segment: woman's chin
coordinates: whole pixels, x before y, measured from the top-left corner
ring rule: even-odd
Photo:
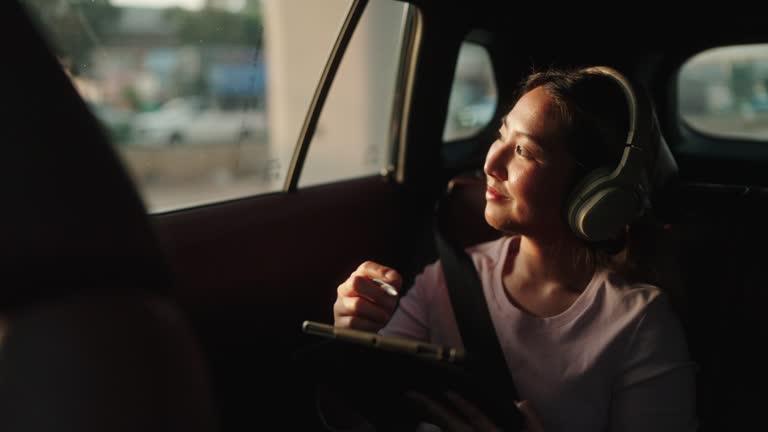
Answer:
[[[486,207],[485,214],[485,219],[488,224],[489,225],[496,230],[508,233],[511,232],[517,232],[517,224],[513,221],[507,216],[500,215],[496,213],[493,209]]]

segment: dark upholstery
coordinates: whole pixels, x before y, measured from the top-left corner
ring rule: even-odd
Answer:
[[[136,190],[98,123],[77,94],[63,70],[16,0],[2,3],[0,18],[8,36],[0,40],[6,62],[0,70],[0,82],[4,83],[2,111],[4,122],[0,135],[3,146],[2,194],[3,208],[0,218],[0,274],[3,278],[0,295],[0,428],[3,432],[36,431],[216,431],[215,415],[209,391],[207,371],[196,338],[181,311],[168,296],[172,281],[145,210]]]
[[[169,431],[206,432],[216,430],[205,366],[195,338],[179,310],[166,300],[140,295],[78,297],[56,302],[48,302],[41,298],[39,304],[24,307],[8,316],[8,329],[0,350],[0,430],[9,432],[24,431],[126,431]]]

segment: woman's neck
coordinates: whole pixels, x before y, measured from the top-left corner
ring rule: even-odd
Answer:
[[[520,308],[535,316],[545,317],[558,315],[569,308],[589,284],[595,271],[594,260],[589,258],[589,252],[578,240],[568,235],[555,241],[545,241],[527,236],[521,236],[518,252],[509,254],[504,266],[502,282],[509,300]]]
[[[547,238],[543,237],[521,236],[518,254],[509,254],[504,273],[505,277],[514,274],[514,279],[517,283],[528,286],[539,287],[547,286],[563,288],[578,292],[582,291],[591,278],[595,270],[595,264],[588,249],[577,239],[569,234]]]

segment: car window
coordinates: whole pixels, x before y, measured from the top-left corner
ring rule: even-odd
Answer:
[[[497,105],[497,88],[490,57],[486,49],[481,45],[465,41],[461,46],[458,57],[450,96],[447,116],[442,139],[447,142],[470,137],[487,125],[493,118]]]
[[[74,0],[68,1],[22,0],[42,27],[75,87],[108,132],[140,190],[149,211],[158,212],[281,190],[306,113],[330,52],[353,0]]]
[[[768,141],[768,44],[756,44],[754,45],[730,46],[713,49],[700,53],[688,60],[681,68],[678,75],[678,113],[688,127],[700,133],[716,138],[739,139],[758,141]]]
[[[299,187],[303,187],[381,173],[387,170],[391,161],[392,139],[392,119],[396,82],[401,51],[404,25],[409,5],[388,0],[374,0],[369,2],[352,36],[329,92],[315,131],[299,181]]]

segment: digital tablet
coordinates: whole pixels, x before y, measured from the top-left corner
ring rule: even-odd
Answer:
[[[376,333],[344,328],[338,328],[330,325],[312,321],[304,321],[302,325],[302,331],[307,334],[319,336],[334,340],[343,341],[377,350],[400,353],[420,358],[427,361],[442,362],[459,365],[464,362],[466,355],[463,349],[434,344],[405,338],[380,335]]]
[[[522,429],[523,419],[512,399],[491,390],[493,386],[476,378],[470,367],[471,357],[463,349],[357,330],[339,328],[326,324],[306,320],[302,325],[302,330],[305,334],[319,337],[318,341],[302,352],[297,360],[302,374],[316,383],[331,387],[337,392],[343,392],[357,411],[364,412],[370,417],[386,422],[390,417],[409,409],[404,398],[406,392],[417,391],[440,401],[448,391],[454,392],[478,406],[503,429],[513,431]]]

